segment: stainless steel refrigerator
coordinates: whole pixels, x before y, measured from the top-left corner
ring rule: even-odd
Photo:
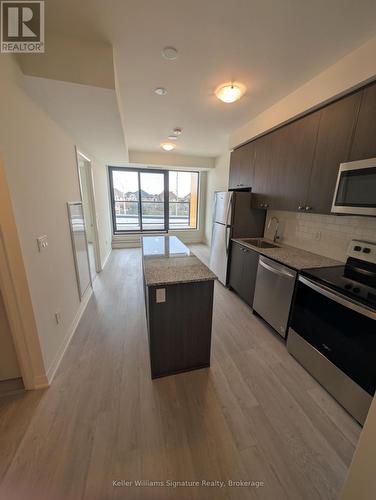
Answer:
[[[231,239],[243,237],[262,237],[264,233],[266,211],[252,208],[252,193],[248,192],[242,192],[231,191],[227,192],[216,192],[214,200],[213,220],[210,261],[210,269],[215,273],[222,284],[227,285],[228,277],[228,261]]]

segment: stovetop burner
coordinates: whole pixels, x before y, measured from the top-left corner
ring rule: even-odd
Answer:
[[[349,246],[347,263],[341,266],[303,270],[302,274],[335,290],[376,310],[376,244],[357,240],[353,240]]]

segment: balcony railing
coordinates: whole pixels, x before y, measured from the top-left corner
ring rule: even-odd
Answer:
[[[127,231],[141,231],[139,201],[115,200],[115,206],[116,228],[118,232]],[[165,230],[164,209],[164,201],[141,201],[142,215],[142,229],[151,230]],[[191,229],[190,208],[190,202],[179,202],[169,201],[169,229]]]

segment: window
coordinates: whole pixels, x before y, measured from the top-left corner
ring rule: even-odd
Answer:
[[[147,170],[114,167],[110,167],[109,171],[114,233],[158,231],[197,229],[198,215],[198,198],[199,176],[198,172]]]

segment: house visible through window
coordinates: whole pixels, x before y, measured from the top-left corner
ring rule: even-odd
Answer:
[[[147,170],[111,167],[109,169],[114,233],[158,231],[197,229],[198,217],[198,194],[199,176],[198,172]]]

